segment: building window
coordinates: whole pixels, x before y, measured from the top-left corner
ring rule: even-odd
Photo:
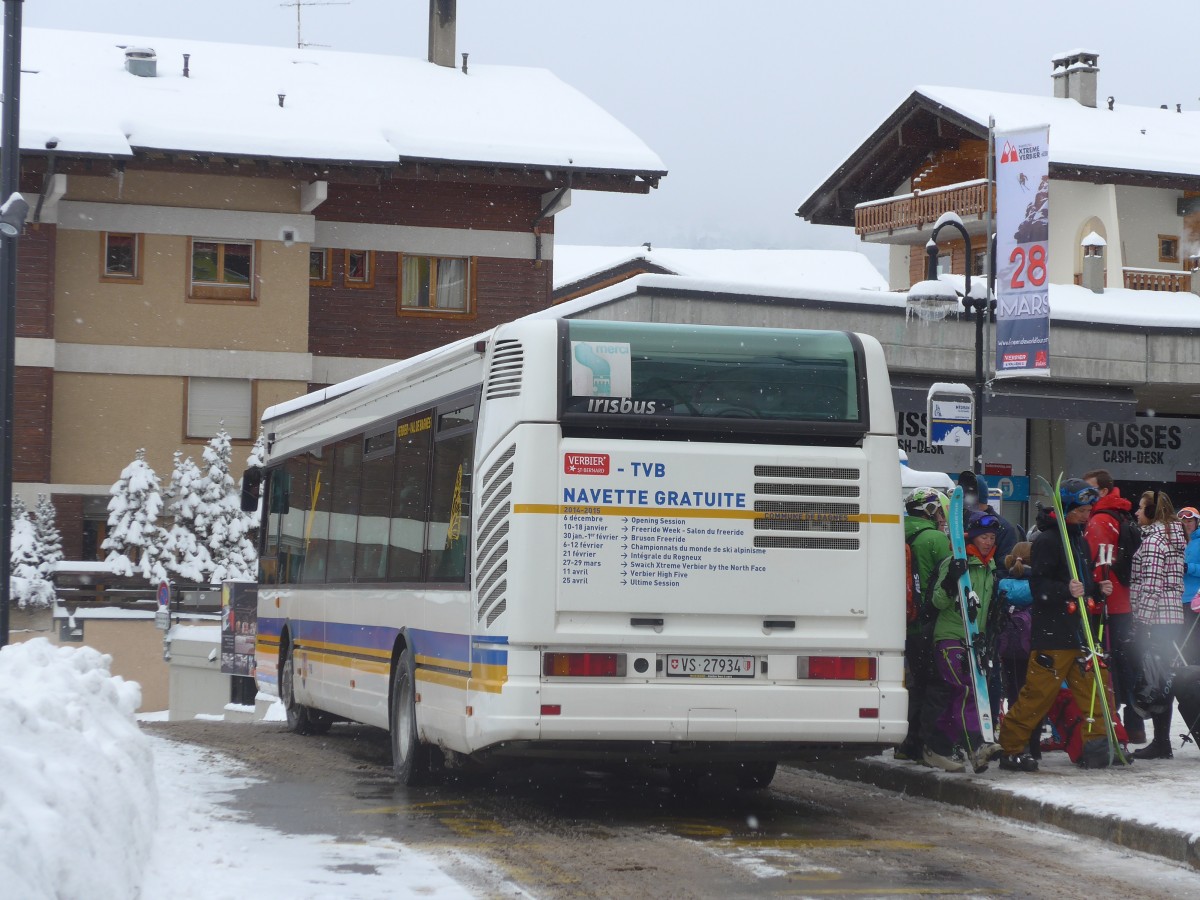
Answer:
[[[206,440],[217,434],[223,428],[234,440],[248,440],[252,437],[253,411],[253,393],[251,381],[242,379],[192,377],[187,379],[186,414],[186,437]]]
[[[101,275],[102,280],[123,283],[141,283],[141,268],[142,258],[140,234],[126,233],[102,232],[101,237],[102,268]]]
[[[1159,262],[1179,262],[1179,237],[1175,235],[1163,235],[1158,235],[1159,257]]]
[[[984,276],[987,260],[988,250],[979,250],[973,252],[972,276]]]
[[[402,312],[419,311],[436,311],[452,313],[466,313],[470,311],[470,267],[468,259],[456,258],[444,258],[401,255],[400,308]]]
[[[374,287],[374,256],[373,251],[363,250],[346,250],[344,254],[344,283],[346,287],[362,289]]]
[[[309,251],[309,272],[310,286],[327,287],[331,285],[330,254],[328,249],[314,248]]]
[[[248,301],[254,298],[253,283],[255,267],[255,244],[251,242],[231,242],[206,239],[193,239],[191,243],[191,298],[202,299]]]

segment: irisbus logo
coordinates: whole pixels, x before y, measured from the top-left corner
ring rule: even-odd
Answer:
[[[564,458],[564,473],[572,475],[608,475],[610,471],[610,458],[608,454],[597,454],[565,453]]]

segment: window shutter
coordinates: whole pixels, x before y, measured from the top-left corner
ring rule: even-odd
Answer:
[[[188,380],[187,437],[211,438],[223,427],[233,439],[250,439],[252,424],[252,395],[250,380],[194,377]]]

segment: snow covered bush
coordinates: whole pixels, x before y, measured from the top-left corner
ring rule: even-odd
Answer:
[[[257,557],[255,546],[248,536],[255,524],[253,517],[241,510],[240,489],[230,473],[232,450],[230,436],[222,429],[210,441],[203,454],[208,466],[200,493],[201,505],[194,520],[197,539],[206,546],[213,563],[212,582],[216,583],[226,580],[254,581],[256,577]]]
[[[110,489],[108,534],[101,547],[109,551],[106,561],[116,574],[130,576],[136,572],[152,582],[166,580],[167,574],[160,558],[165,536],[157,521],[164,508],[159,478],[146,461],[144,449],[139,449],[134,460],[122,471],[119,479]]]
[[[37,541],[38,569],[44,579],[49,580],[53,574],[55,564],[63,559],[62,538],[56,522],[56,511],[50,498],[44,494],[39,494],[36,506],[30,518],[36,534]]]
[[[0,648],[0,813],[0,891],[12,898],[83,898],[123,900],[139,894],[156,824],[157,795],[150,742],[133,720],[142,695],[138,684],[110,675],[111,658],[89,647],[56,647],[42,637]]]
[[[204,476],[191,457],[184,458],[180,450],[174,453],[174,466],[167,493],[167,512],[172,518],[163,548],[163,562],[170,572],[184,580],[199,583],[207,583],[214,568],[208,548],[198,540],[195,524],[196,515],[202,504]]]
[[[55,597],[53,586],[41,571],[41,551],[36,527],[29,517],[25,506],[18,496],[14,496],[11,515],[10,558],[10,601],[21,607],[50,607]]]

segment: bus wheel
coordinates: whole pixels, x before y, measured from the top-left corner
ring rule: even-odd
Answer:
[[[777,765],[776,761],[744,761],[736,764],[737,785],[741,789],[762,789],[770,785],[776,773]]]
[[[297,734],[323,734],[329,730],[332,721],[325,714],[312,710],[296,701],[293,688],[294,670],[295,665],[292,645],[290,643],[279,675],[279,688],[280,698],[284,705],[288,730]]]
[[[417,735],[415,704],[415,669],[410,649],[405,649],[401,654],[396,665],[393,678],[391,722],[391,742],[394,772],[397,781],[407,786],[424,784],[431,780],[431,751],[429,746],[421,743]]]

